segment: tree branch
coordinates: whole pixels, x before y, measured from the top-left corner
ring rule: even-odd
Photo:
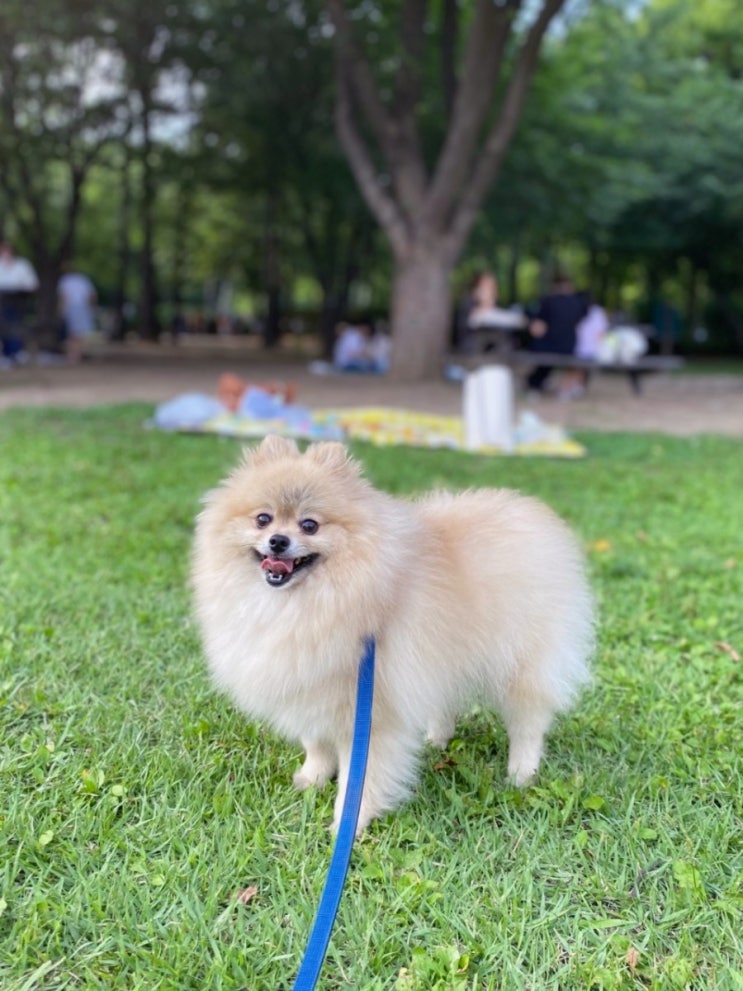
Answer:
[[[427,181],[418,123],[417,113],[421,95],[421,81],[422,67],[425,54],[425,22],[428,0],[404,0],[401,15],[401,32],[402,54],[396,80],[395,108],[392,115],[395,138],[393,169],[393,178],[401,203],[411,217],[418,213],[421,207]]]
[[[428,0],[404,0],[401,15],[401,39],[403,52],[396,80],[396,116],[403,119],[407,116],[415,114],[420,96],[421,82],[421,66],[425,51],[425,39],[424,26]]]
[[[335,114],[336,128],[339,140],[346,154],[355,178],[369,207],[379,223],[387,233],[395,251],[399,254],[405,253],[408,242],[408,232],[404,218],[393,198],[383,188],[379,180],[379,176],[364,141],[354,123],[351,104],[350,87],[345,64],[347,58],[342,51],[337,51],[336,66],[336,93]]]
[[[500,110],[487,138],[482,152],[476,162],[470,180],[466,185],[451,225],[448,238],[450,250],[457,252],[469,233],[490,186],[494,180],[501,165],[519,119],[528,89],[534,73],[543,37],[550,23],[563,6],[566,0],[544,0],[543,6],[528,33],[519,53],[504,96]]]
[[[336,33],[336,48],[340,53],[344,63],[344,70],[348,75],[363,112],[386,161],[390,163],[394,157],[392,120],[377,91],[370,65],[364,54],[356,42],[343,0],[327,0],[327,5]]]
[[[444,104],[448,121],[452,113],[458,85],[456,69],[456,56],[459,34],[459,8],[456,0],[443,0],[443,8],[440,46],[442,87],[444,98]]]
[[[423,222],[426,227],[435,230],[445,225],[457,196],[465,180],[492,98],[513,19],[522,0],[516,0],[499,7],[491,0],[478,0],[473,22],[470,28],[462,72],[445,141],[432,182],[423,215]]]
[[[407,33],[412,47],[411,55],[403,59],[397,81],[397,89],[406,107],[392,112],[384,105],[377,89],[369,61],[356,41],[343,0],[327,0],[328,9],[336,31],[336,48],[343,60],[349,99],[349,118],[352,113],[352,93],[370,128],[388,170],[402,208],[412,217],[420,208],[425,188],[426,179],[415,116],[415,106],[419,93],[419,75],[424,43],[423,30],[426,0],[406,0],[403,16],[403,31]]]
[[[7,66],[7,75],[2,88],[2,107],[8,132],[12,138],[13,148],[18,183],[22,193],[20,198],[26,202],[30,209],[33,218],[36,234],[34,239],[42,243],[46,242],[46,230],[40,198],[33,177],[37,171],[31,167],[26,155],[27,143],[21,130],[18,125],[14,95],[16,88],[15,64],[11,61]],[[10,168],[3,166],[6,176],[10,177]],[[19,218],[18,212],[13,212],[18,222]]]

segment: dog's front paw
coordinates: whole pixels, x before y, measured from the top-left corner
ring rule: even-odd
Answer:
[[[429,724],[426,736],[427,742],[438,749],[445,750],[455,733],[455,723],[451,720],[443,718],[442,719],[434,721]]]
[[[305,761],[302,766],[293,776],[293,783],[295,788],[301,791],[313,786],[322,787],[336,774],[337,766],[335,755],[325,748],[307,749]]]
[[[323,781],[314,776],[314,778],[304,772],[303,768],[294,773],[292,780],[294,788],[299,791],[303,791],[313,786],[320,786],[326,782],[327,778]]]
[[[378,817],[378,814],[371,814],[364,810],[363,805],[359,813],[359,817],[356,825],[355,834],[357,838],[361,836],[367,827],[373,819]],[[341,818],[339,814],[336,814],[329,828],[333,836],[336,836],[340,827],[340,822]]]
[[[532,783],[536,777],[541,762],[542,750],[542,738],[537,735],[510,742],[507,770],[507,779],[508,783],[517,787],[524,787]]]
[[[506,780],[507,785],[522,788],[527,786],[533,783],[537,775],[538,768],[527,765],[512,766],[509,764]]]

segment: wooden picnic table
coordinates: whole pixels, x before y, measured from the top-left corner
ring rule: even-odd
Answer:
[[[626,375],[633,392],[637,395],[642,394],[642,381],[647,375],[673,371],[684,366],[684,359],[678,356],[662,355],[645,355],[629,363],[616,362],[606,363],[580,358],[573,355],[534,351],[523,348],[512,347],[511,349],[494,350],[462,355],[450,355],[447,360],[448,364],[459,365],[469,371],[489,364],[506,366],[513,370],[517,368],[528,369],[540,366],[569,369],[583,369],[591,373],[595,372]]]

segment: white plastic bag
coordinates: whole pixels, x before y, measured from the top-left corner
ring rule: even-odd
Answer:
[[[613,329],[603,337],[599,344],[597,352],[597,361],[604,364],[632,364],[645,354],[648,349],[648,343],[646,338],[637,328],[621,326]]]

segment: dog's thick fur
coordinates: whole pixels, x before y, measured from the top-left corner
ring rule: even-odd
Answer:
[[[321,784],[338,774],[335,825],[340,816],[348,775],[358,665],[364,636],[376,636],[377,660],[371,744],[359,829],[408,797],[426,737],[442,748],[453,734],[456,716],[477,700],[498,710],[509,737],[508,778],[519,785],[529,782],[539,768],[544,736],[556,713],[567,708],[588,676],[587,661],[593,641],[593,607],[580,547],[564,522],[541,502],[508,490],[474,490],[459,494],[437,493],[417,501],[399,500],[374,489],[341,443],[317,443],[301,454],[292,441],[268,436],[217,489],[208,495],[196,529],[193,570],[196,607],[213,679],[250,718],[264,720],[287,738],[301,742],[307,757],[293,780],[298,788]]]

